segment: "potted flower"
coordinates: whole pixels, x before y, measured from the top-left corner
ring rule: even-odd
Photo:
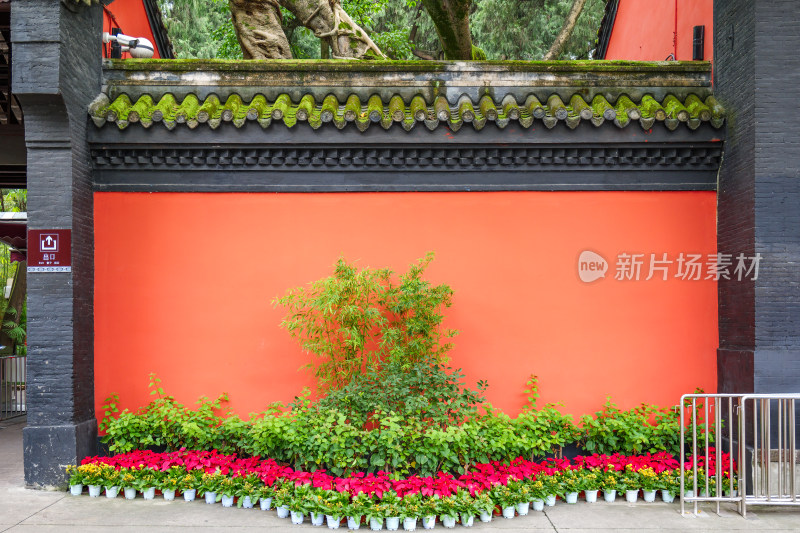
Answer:
[[[218,495],[221,500],[223,507],[232,507],[234,502],[235,494],[239,489],[241,478],[239,477],[231,477],[225,476],[220,482],[218,486]]]
[[[311,509],[313,505],[313,496],[310,485],[303,484],[299,486],[296,486],[290,502],[288,503],[291,517],[292,523],[297,525],[302,524],[305,516]]]
[[[517,512],[520,516],[524,516],[528,514],[530,507],[530,503],[532,499],[528,485],[520,481],[509,481],[508,485],[510,486],[515,493],[517,502],[515,507]]]
[[[732,478],[732,484],[727,472],[723,472],[723,476],[721,482],[723,491],[730,497],[734,497],[737,495],[738,485],[738,480],[734,475]]]
[[[206,504],[213,504],[220,500],[222,496],[218,496],[218,492],[221,483],[224,478],[225,477],[218,473],[208,474],[210,473],[203,473],[198,487],[198,491],[200,495],[204,496]]]
[[[174,466],[165,472],[165,475],[160,480],[157,488],[162,492],[165,500],[169,501],[173,501],[180,481],[185,475],[185,469],[175,466]]]
[[[566,469],[560,473],[560,483],[562,488],[566,503],[571,504],[576,504],[577,502],[579,493],[585,490],[586,483],[584,474],[582,470]]]
[[[650,503],[655,501],[656,492],[659,487],[659,480],[658,476],[651,466],[650,467],[642,468],[637,471],[639,486],[642,489],[644,501]]]
[[[422,510],[422,496],[418,493],[414,493],[412,494],[406,494],[402,499],[399,505],[399,517],[403,524],[404,531],[416,531],[417,523],[421,516]]]
[[[192,501],[195,499],[197,490],[201,482],[199,471],[195,470],[188,472],[179,479],[178,488],[182,493],[185,501]]]
[[[99,497],[102,488],[101,486],[103,474],[103,471],[100,465],[95,463],[88,463],[78,467],[78,471],[82,474],[82,481],[84,485],[88,485],[89,493],[90,497]]]
[[[587,503],[595,503],[597,500],[597,496],[602,484],[602,471],[598,468],[594,468],[592,469],[583,471],[584,491],[585,499]]]
[[[516,506],[518,499],[517,495],[513,489],[507,485],[496,485],[491,490],[491,498],[501,509],[503,517],[509,519],[514,518],[515,514]]]
[[[380,502],[372,502],[366,509],[364,514],[366,520],[369,524],[371,530],[376,531],[382,530],[385,516],[385,508]]]
[[[618,477],[617,472],[610,467],[604,474],[600,484],[601,489],[603,492],[605,502],[613,502],[615,499],[617,490],[619,490]]]
[[[400,506],[401,500],[394,491],[385,491],[381,498],[381,504],[384,508],[385,517],[387,530],[391,531],[395,531],[399,529],[400,515]]]
[[[69,479],[70,493],[74,496],[78,496],[82,494],[83,486],[83,474],[76,465],[69,465],[66,469]]]
[[[422,519],[423,529],[433,529],[435,525],[436,519],[439,509],[440,499],[438,495],[423,497],[420,503],[420,512]]]
[[[116,498],[120,488],[120,471],[110,465],[104,469],[103,478],[103,485],[105,486],[106,498]]]
[[[258,487],[258,491],[256,495],[258,496],[260,508],[262,510],[270,510],[272,506],[273,499],[275,492],[275,487],[261,483],[257,485]]]
[[[627,465],[621,477],[619,478],[618,483],[619,490],[625,492],[626,501],[629,503],[634,503],[638,500],[639,482],[638,475],[633,470],[633,468],[631,464]]]
[[[238,508],[253,508],[256,503],[259,499],[259,490],[263,485],[259,479],[253,475],[244,478],[240,478],[241,482],[237,485],[237,489],[235,493]]]
[[[327,525],[329,529],[339,529],[342,518],[346,516],[348,512],[350,504],[350,499],[349,494],[332,490],[325,491],[320,505],[320,509],[325,515]]]
[[[438,509],[442,523],[445,528],[454,528],[458,514],[458,500],[453,496],[446,496],[441,498],[439,504],[439,509]]]
[[[457,510],[459,514],[461,524],[465,527],[472,527],[475,515],[479,513],[479,507],[475,498],[472,497],[469,492],[463,489],[459,489],[456,495],[457,505]]]
[[[536,479],[528,483],[529,492],[532,500],[532,506],[535,511],[543,511],[544,507],[544,501],[547,495],[545,489],[543,481]]]
[[[274,491],[273,502],[276,508],[277,516],[280,518],[284,518],[288,517],[290,513],[289,506],[292,502],[293,498],[293,492],[290,484],[284,483]]]
[[[346,515],[349,529],[354,530],[359,530],[362,516],[366,513],[367,509],[371,504],[371,500],[369,496],[363,492],[359,492],[356,496],[353,497],[348,507],[347,513]]]
[[[152,470],[148,468],[142,468],[137,471],[138,473],[136,477],[136,487],[142,494],[145,500],[153,500],[155,497],[156,486],[159,482],[159,476]]]
[[[120,485],[123,489],[124,493],[126,499],[135,499],[137,492],[136,484],[137,480],[136,477],[131,469],[123,468],[120,471]]]
[[[310,516],[311,522],[313,526],[322,526],[325,521],[325,512],[326,508],[323,502],[323,492],[328,492],[315,488],[311,488],[308,495],[306,496],[307,502],[307,510]]]
[[[545,474],[538,477],[538,479],[542,481],[545,493],[545,504],[548,506],[554,506],[556,502],[556,496],[563,494],[563,490],[559,478],[554,475],[549,475]]]
[[[673,502],[675,497],[680,491],[680,477],[675,470],[664,470],[659,476],[659,488],[661,489],[662,499],[665,503],[669,503]]]
[[[475,500],[476,507],[478,511],[481,522],[491,522],[495,506],[495,504],[487,491],[483,491],[476,495]]]

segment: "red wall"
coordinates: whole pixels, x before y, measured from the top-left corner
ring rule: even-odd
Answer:
[[[717,307],[716,284],[712,281],[615,281],[614,262],[618,253],[715,253],[715,194],[711,192],[470,192],[464,193],[376,193],[324,194],[96,193],[95,393],[98,410],[107,394],[118,392],[123,406],[134,408],[148,402],[147,375],[156,371],[167,390],[191,405],[199,396],[230,392],[233,409],[242,414],[262,409],[269,401],[288,401],[312,381],[308,372],[297,369],[309,359],[278,324],[283,314],[270,301],[289,289],[328,275],[340,254],[365,266],[404,269],[431,249],[438,254],[427,275],[434,282],[447,282],[455,290],[454,304],[448,312],[448,325],[461,331],[452,354],[452,365],[463,368],[471,382],[487,378],[491,403],[513,414],[524,402],[523,387],[530,373],[540,375],[542,401],[562,401],[566,411],[577,415],[596,410],[608,394],[625,407],[647,401],[670,406],[696,387],[716,390]],[[607,278],[586,284],[577,277],[577,256],[587,248],[604,256],[611,263]]]
[[[619,0],[619,5],[605,59],[660,61],[675,53],[676,60],[692,60],[693,40],[693,26],[705,25],[704,60],[713,60],[713,0]],[[677,50],[674,37],[677,32]]]
[[[111,33],[111,27],[119,27],[123,34],[134,37],[143,37],[149,40],[154,46],[154,53],[153,58],[160,58],[159,52],[153,34],[144,6],[143,0],[116,0],[111,4],[106,6],[106,10],[111,13],[118,24],[114,24],[107,13],[104,13],[103,20],[103,31]],[[104,45],[104,50],[103,57],[109,57],[107,50],[110,50],[109,45]],[[130,57],[128,53],[123,53],[123,58]]]

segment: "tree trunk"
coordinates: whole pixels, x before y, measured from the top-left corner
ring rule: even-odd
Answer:
[[[341,59],[357,59],[372,57],[384,59],[385,56],[361,27],[356,24],[342,8],[338,0],[228,0],[236,33],[246,59],[276,59],[292,57],[289,43],[281,27],[280,5],[294,14],[299,23],[311,30],[330,47],[330,57]]]
[[[450,60],[473,60],[473,48],[469,26],[469,16],[472,0],[421,0],[434,24],[446,58]]]
[[[558,57],[562,51],[573,31],[579,16],[587,0],[574,0],[563,26],[561,30],[548,51],[543,58],[545,60],[552,60]]]
[[[282,19],[278,4],[275,0],[229,0],[229,6],[232,16],[232,21],[245,59],[292,59],[291,48],[281,26]]]
[[[369,37],[366,31],[356,24],[340,5],[340,0],[277,0],[281,5],[292,13],[302,25],[308,28],[319,38],[328,43],[330,50],[330,57],[334,59],[360,59],[371,56],[383,59],[387,58]]]

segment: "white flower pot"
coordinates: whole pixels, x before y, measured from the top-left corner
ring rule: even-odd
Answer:
[[[424,530],[425,529],[432,529],[435,527],[436,517],[434,516],[425,516],[422,520]]]
[[[440,518],[444,527],[447,528],[454,528],[456,523],[456,517],[454,516],[446,516],[444,515],[440,517]]]
[[[310,519],[313,526],[322,526],[324,523],[325,519],[325,515],[322,513],[317,513],[314,512],[310,513]]]
[[[492,521],[492,511],[482,510],[479,517],[481,522],[487,523]]]
[[[228,508],[233,506],[234,502],[234,496],[230,495],[222,495],[221,499],[222,505],[223,507],[227,507]]]
[[[586,490],[587,491],[584,491],[586,503],[595,503],[597,500],[598,494],[598,490]]]
[[[280,506],[276,508],[276,510],[278,518],[285,518],[289,516],[289,510],[288,506]]]
[[[183,492],[183,494],[184,500],[188,502],[190,501],[194,501],[196,496],[196,489],[188,489]]]
[[[694,493],[692,489],[688,489],[684,491],[684,498],[690,498],[694,497]]]
[[[607,502],[614,502],[616,497],[616,490],[604,490],[603,493],[604,500]]]
[[[70,494],[74,496],[80,496],[82,493],[83,489],[83,485],[81,484],[77,484],[75,485],[70,485]]]
[[[545,504],[548,506],[554,506],[556,502],[556,496],[554,495],[547,495],[545,499]]]
[[[661,492],[662,496],[662,500],[666,503],[671,503],[673,502],[675,498],[675,494],[669,491],[663,490]]]
[[[625,493],[625,497],[627,502],[630,503],[636,503],[638,496],[639,490],[637,489],[633,489],[635,490],[626,490]]]
[[[530,502],[521,502],[523,503],[519,503],[515,506],[517,511],[520,516],[524,516],[528,514],[530,506]]]
[[[731,490],[726,491],[727,496],[730,497],[736,497],[737,495],[737,490],[735,489]]]
[[[155,497],[155,492],[156,488],[154,487],[150,487],[148,488],[143,490],[142,493],[144,499],[147,500],[153,500]]]
[[[374,531],[378,531],[382,530],[383,526],[383,519],[370,518],[369,523],[370,529]]]
[[[643,498],[645,502],[650,503],[654,502],[656,497],[656,490],[643,490]]]
[[[460,519],[461,517],[461,522],[462,526],[467,527],[472,527],[474,523],[474,515],[470,514],[462,513]]]
[[[290,511],[291,517],[291,522],[296,525],[299,525],[303,523],[304,519],[304,514],[303,512],[295,511]]]
[[[352,517],[348,516],[347,519],[348,528],[351,530],[359,530],[360,526],[361,516],[356,517]]]
[[[390,531],[395,531],[399,529],[399,524],[400,520],[399,517],[388,517],[384,520],[386,520],[386,529]]]
[[[107,486],[106,488],[105,486],[106,496],[108,498],[116,498],[119,492],[120,487],[118,486]]]
[[[89,485],[88,488],[89,496],[95,498],[100,496],[101,491],[102,487],[99,485]]]
[[[204,493],[205,503],[208,504],[212,504],[216,503],[216,492],[206,492]]]
[[[330,529],[337,529],[340,527],[341,521],[341,517],[335,517],[327,514],[326,519],[327,527]]]
[[[569,492],[571,493],[566,493],[565,498],[566,503],[569,504],[576,504],[578,500],[578,497],[579,493],[577,492]]]
[[[173,501],[175,497],[175,492],[177,492],[173,489],[164,489],[166,490],[162,490],[162,493],[165,501]]]
[[[405,518],[403,521],[403,527],[405,531],[415,531],[417,526],[417,518],[409,517],[411,518]]]
[[[259,503],[260,505],[261,510],[270,510],[272,505],[272,498],[262,498]]]
[[[134,488],[130,487],[125,487],[124,490],[124,494],[126,499],[130,500],[135,499],[137,492],[138,491]]]
[[[538,499],[534,499],[532,502],[532,506],[534,511],[543,511],[544,507],[544,500]]]
[[[242,499],[242,508],[251,509],[254,507],[254,500],[249,496],[244,496]]]
[[[509,506],[507,507],[503,507],[502,509],[502,513],[503,517],[509,519],[514,518],[515,514],[515,506]]]

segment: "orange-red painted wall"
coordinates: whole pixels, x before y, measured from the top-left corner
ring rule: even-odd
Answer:
[[[615,281],[614,264],[618,253],[715,253],[715,194],[711,192],[467,192],[463,193],[376,193],[324,194],[96,193],[95,390],[98,414],[104,398],[114,391],[121,395],[121,405],[133,408],[148,403],[147,375],[156,371],[167,391],[191,405],[199,396],[230,392],[232,407],[241,414],[257,411],[274,400],[288,401],[312,381],[307,371],[298,370],[308,359],[279,324],[282,314],[270,301],[287,290],[330,274],[340,254],[361,265],[402,270],[431,249],[438,254],[427,275],[434,282],[447,282],[455,291],[454,304],[448,312],[448,325],[461,331],[452,354],[452,365],[463,368],[471,382],[487,378],[491,403],[513,414],[524,404],[524,383],[531,372],[540,375],[542,401],[564,402],[564,410],[578,415],[598,408],[608,394],[625,407],[648,401],[669,406],[699,386],[713,392],[716,386],[717,310],[716,284],[712,281],[657,280]],[[604,256],[611,263],[607,278],[588,284],[578,279],[577,256],[586,248]]]
[[[143,37],[149,40],[154,46],[154,53],[153,58],[160,58],[157,46],[155,46],[155,39],[142,0],[117,0],[106,6],[106,10],[112,14],[123,34],[134,37]],[[103,19],[103,31],[111,33],[111,27],[118,27],[113,22],[108,14],[104,12]],[[110,50],[109,45],[104,45],[103,57],[109,57],[107,50]],[[123,53],[123,58],[131,57],[127,53]]]
[[[660,61],[674,53],[677,60],[692,60],[693,38],[693,26],[705,25],[704,59],[713,60],[713,0],[619,0],[619,5],[605,59]],[[674,38],[677,32],[677,42]]]

